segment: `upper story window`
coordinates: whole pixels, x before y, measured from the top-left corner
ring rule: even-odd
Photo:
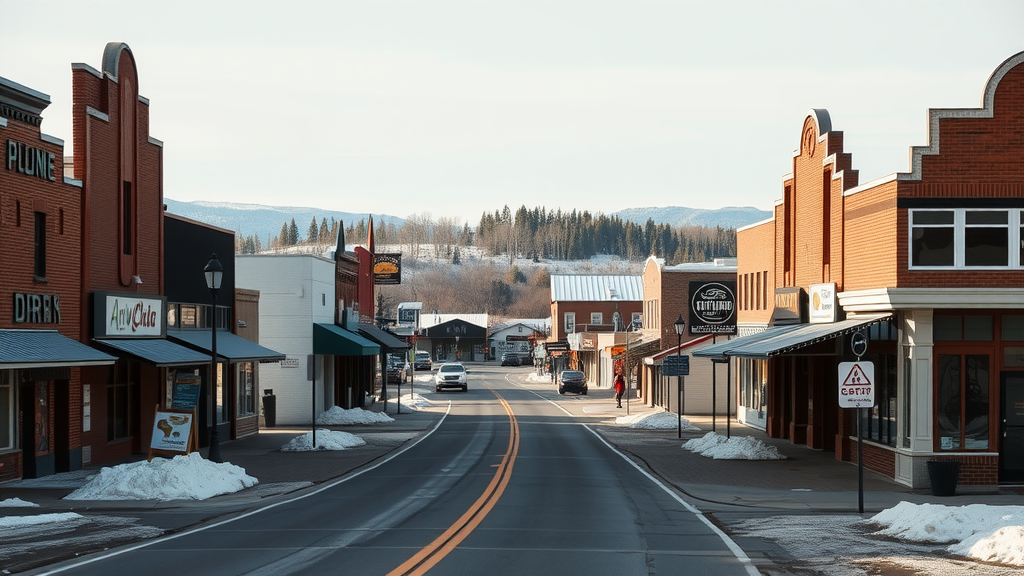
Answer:
[[[567,334],[575,332],[575,313],[571,312],[564,313],[564,329]]]
[[[915,269],[956,268],[972,269],[983,268],[1020,268],[1024,263],[1024,209],[910,209],[909,213],[910,231],[910,268]]]
[[[41,212],[36,212],[34,219],[34,274],[37,279],[46,279],[46,214]]]
[[[590,323],[593,325],[598,325],[603,324],[603,313],[599,312],[592,312],[590,316]]]

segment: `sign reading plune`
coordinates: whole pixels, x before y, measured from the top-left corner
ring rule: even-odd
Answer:
[[[142,297],[134,295],[116,294],[96,292],[94,296],[94,333],[97,338],[118,337],[166,337],[165,314],[165,299],[161,297]]]
[[[734,281],[716,281],[712,282],[693,281],[689,282],[690,304],[689,316],[691,320],[689,327],[690,335],[707,334],[715,334],[736,335],[737,327],[735,310],[736,302]]]
[[[387,254],[375,254],[374,259],[373,272],[374,284],[379,285],[388,285],[401,284],[401,253],[389,253]]]

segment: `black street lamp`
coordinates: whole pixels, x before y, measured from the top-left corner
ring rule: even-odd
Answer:
[[[673,325],[677,336],[677,370],[681,370],[677,375],[677,400],[678,422],[678,437],[681,438],[682,427],[681,423],[683,410],[683,390],[681,368],[681,337],[685,329],[685,322],[680,313]]]
[[[223,461],[220,451],[217,423],[216,381],[218,373],[217,350],[217,325],[216,302],[217,293],[221,286],[224,272],[224,268],[217,258],[214,252],[204,269],[206,283],[212,295],[212,303],[211,326],[212,330],[211,361],[211,374],[209,382],[210,393],[204,394],[204,398],[212,402],[213,416],[213,422],[212,427],[208,425],[209,446],[208,457],[210,461],[219,463]]]

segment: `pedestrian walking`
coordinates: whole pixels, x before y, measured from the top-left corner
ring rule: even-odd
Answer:
[[[618,408],[622,407],[621,403],[621,399],[624,393],[625,389],[625,382],[622,373],[617,373],[614,380],[615,396],[616,403]]]

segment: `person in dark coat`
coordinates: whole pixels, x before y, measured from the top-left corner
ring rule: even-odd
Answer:
[[[618,408],[622,407],[621,403],[621,399],[624,393],[625,389],[625,382],[623,377],[621,373],[617,373],[614,380],[615,396],[616,403]]]

